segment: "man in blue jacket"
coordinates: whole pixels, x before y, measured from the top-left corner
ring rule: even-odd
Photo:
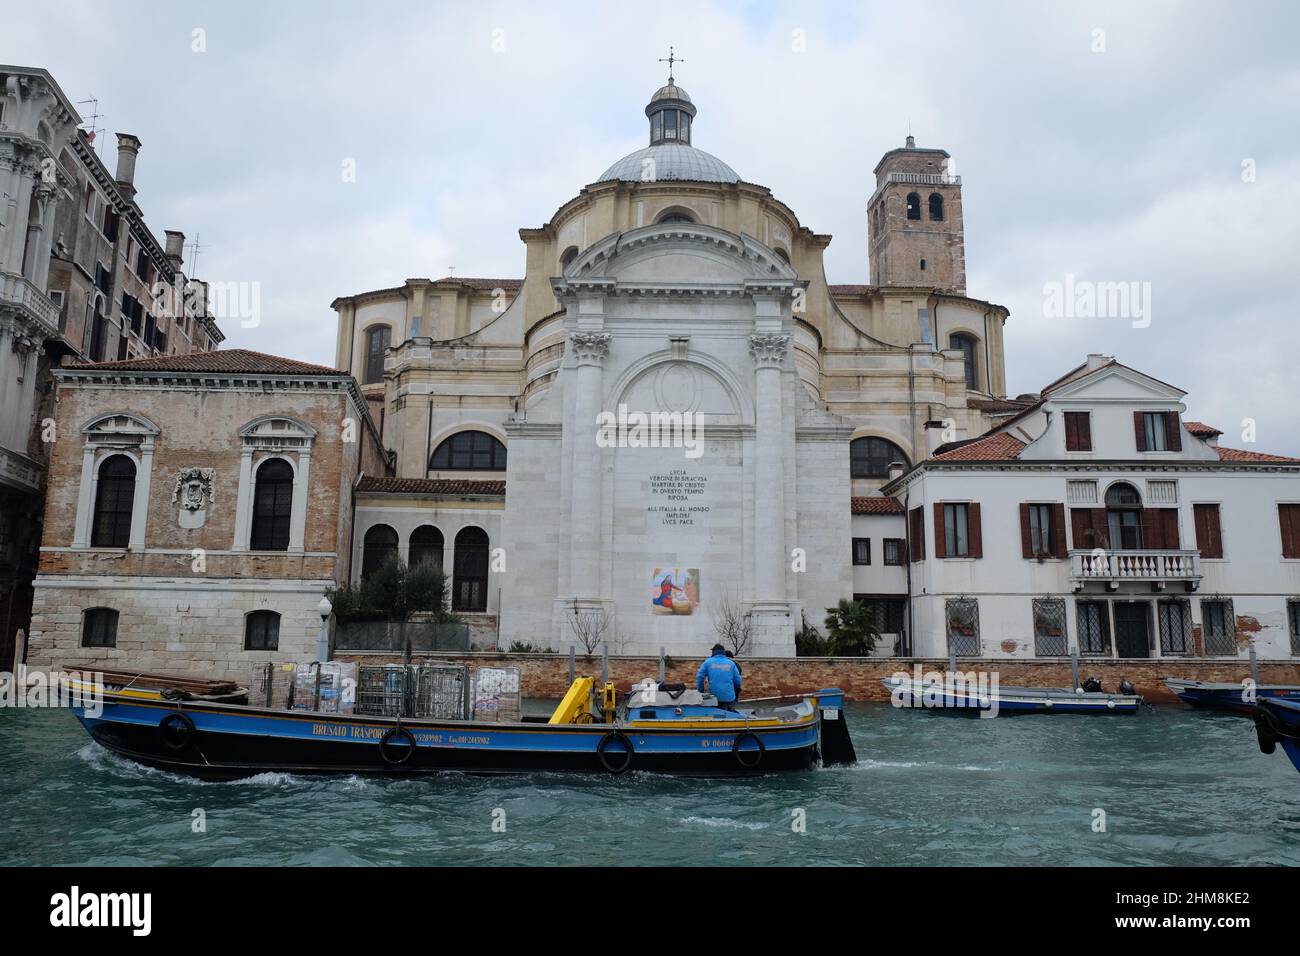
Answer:
[[[702,693],[706,693],[706,680],[709,692],[716,696],[719,706],[725,709],[733,710],[738,694],[742,687],[742,678],[739,668],[727,655],[721,644],[715,644],[711,651],[711,656],[703,662],[697,673],[697,690]]]

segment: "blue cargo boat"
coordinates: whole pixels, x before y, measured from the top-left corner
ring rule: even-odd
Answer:
[[[538,770],[610,773],[638,770],[689,775],[727,775],[810,769],[818,764],[851,763],[856,759],[845,723],[842,691],[832,688],[788,698],[738,702],[733,710],[719,707],[715,698],[680,686],[645,682],[620,701],[609,683],[597,694],[590,677],[577,680],[548,723],[391,717],[279,709],[213,700],[183,692],[150,690],[135,682],[128,688],[100,687],[102,707],[80,703],[71,709],[94,740],[114,753],[149,766],[208,779],[235,779],[265,772],[419,775],[439,772],[506,773]],[[91,685],[79,684],[74,692],[92,692]]]
[[[1255,701],[1265,699],[1285,699],[1300,700],[1300,685],[1263,685],[1244,680],[1240,682],[1213,682],[1168,678],[1165,682],[1166,687],[1183,701],[1193,707],[1236,713],[1249,716],[1255,712]]]
[[[1264,754],[1272,754],[1279,742],[1296,769],[1300,772],[1300,699],[1262,698],[1257,701],[1253,712],[1259,747]]]

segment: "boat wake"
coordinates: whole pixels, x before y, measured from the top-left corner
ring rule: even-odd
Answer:
[[[747,822],[715,817],[702,817],[693,816],[681,819],[680,823],[718,828],[741,829],[755,831],[769,828],[771,824],[767,823]]]
[[[898,769],[914,769],[918,768],[961,771],[966,772],[998,772],[999,768],[974,765],[956,765],[944,764],[932,761],[890,761],[867,759],[860,759],[852,764],[818,768],[824,772],[847,772]]]

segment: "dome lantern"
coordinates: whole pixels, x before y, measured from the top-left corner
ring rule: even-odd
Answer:
[[[685,61],[677,58],[670,46],[670,56],[660,60],[669,64],[668,83],[655,92],[644,111],[650,122],[650,146],[670,143],[690,144],[691,123],[697,111],[685,90],[676,85],[673,73],[673,64]]]

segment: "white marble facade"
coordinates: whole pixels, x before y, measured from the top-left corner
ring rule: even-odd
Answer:
[[[850,568],[840,557],[850,536],[848,445],[853,426],[817,408],[795,374],[792,352],[793,304],[801,283],[786,261],[758,241],[699,224],[664,223],[613,236],[586,249],[552,285],[564,308],[566,350],[556,383],[506,423],[509,456],[505,524],[511,541],[508,609],[502,616],[502,643],[547,635],[551,644],[564,647],[576,640],[570,618],[594,614],[608,618],[611,649],[624,653],[697,652],[712,642],[721,605],[734,604],[752,613],[753,655],[791,656],[803,609],[819,624],[821,611],[852,592]],[[632,423],[637,413],[702,416],[702,441],[697,447],[635,447],[642,437],[630,430],[612,447],[597,440],[600,413],[620,414]],[[657,570],[676,570],[688,585],[676,598],[679,614],[653,604]]]

